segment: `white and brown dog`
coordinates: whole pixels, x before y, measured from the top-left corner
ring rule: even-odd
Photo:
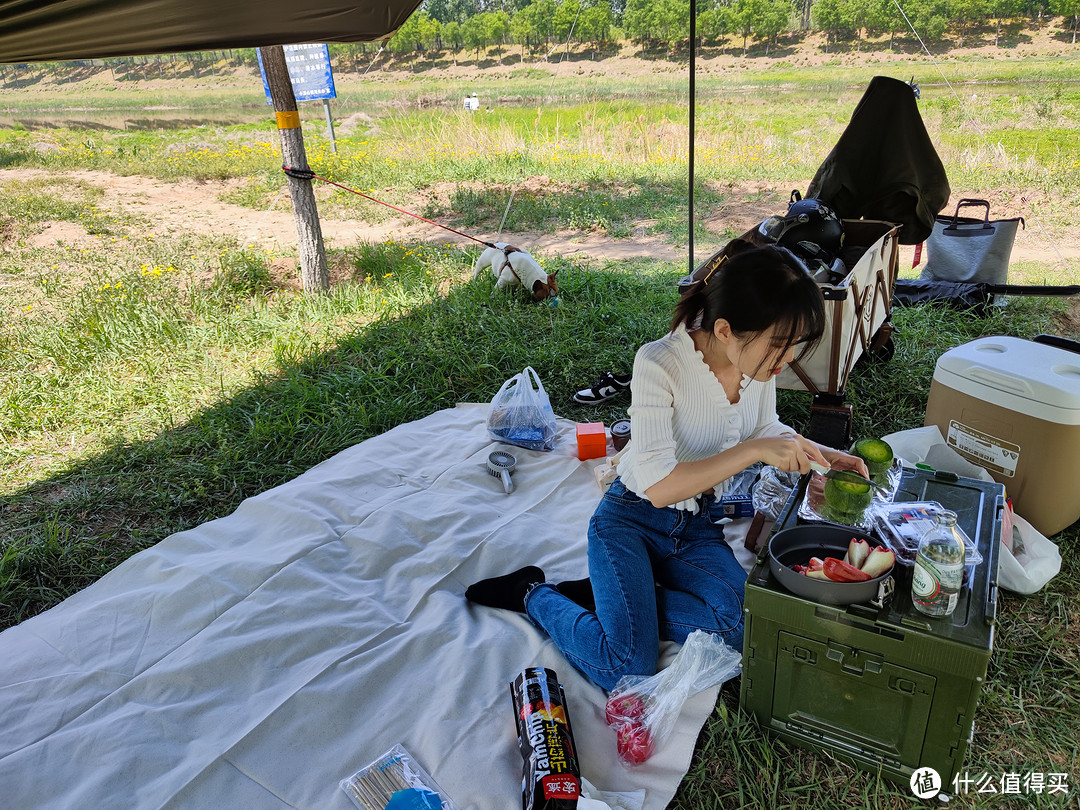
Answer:
[[[557,272],[548,275],[528,252],[503,242],[499,242],[484,250],[477,260],[474,269],[474,279],[478,277],[484,269],[490,267],[497,278],[496,289],[503,289],[516,284],[530,290],[535,300],[541,301],[558,295]]]

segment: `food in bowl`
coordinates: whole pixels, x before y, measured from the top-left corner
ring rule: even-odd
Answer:
[[[890,567],[878,576],[859,581],[832,581],[824,572],[825,559],[831,557],[840,563],[846,558],[851,565],[852,539],[865,541],[870,550],[866,553],[868,561],[873,548],[882,545],[878,539],[858,528],[819,523],[792,525],[773,534],[768,546],[770,572],[782,586],[793,594],[825,604],[844,605],[887,599],[892,590],[891,576],[894,569]],[[812,567],[819,570],[809,574],[796,573],[795,566]],[[843,570],[843,566],[831,564],[830,571]],[[856,542],[856,549],[863,548]]]
[[[836,582],[858,582],[867,581],[882,575],[891,569],[895,563],[895,554],[892,550],[879,547],[871,548],[865,539],[853,537],[843,560],[832,557],[821,558],[812,556],[807,566],[797,564],[790,567],[796,572],[815,579],[821,579]]]

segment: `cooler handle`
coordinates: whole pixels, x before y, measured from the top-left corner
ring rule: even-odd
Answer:
[[[993,386],[1004,389],[1023,396],[1030,397],[1034,395],[1034,391],[1027,381],[1011,375],[979,367],[973,367],[968,372],[970,377]]]
[[[1070,339],[1055,335],[1045,334],[1040,334],[1033,338],[1033,342],[1051,346],[1076,353],[1080,353],[1080,341]]]

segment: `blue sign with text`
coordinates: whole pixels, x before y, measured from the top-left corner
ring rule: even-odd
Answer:
[[[327,44],[299,44],[282,46],[284,53],[296,101],[335,98],[336,94]],[[270,91],[260,53],[258,59],[268,104],[272,103]]]

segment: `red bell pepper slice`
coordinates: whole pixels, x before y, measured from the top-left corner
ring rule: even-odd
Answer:
[[[829,557],[824,560],[823,569],[824,574],[831,580],[839,582],[855,582],[866,581],[872,578],[869,574],[839,559]]]

